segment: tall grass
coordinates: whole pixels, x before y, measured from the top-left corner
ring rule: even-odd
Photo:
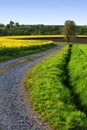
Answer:
[[[81,109],[87,114],[87,49],[86,45],[74,45],[72,51],[71,59],[69,64],[69,68],[70,72],[69,71],[70,78],[70,82],[73,87],[75,93],[78,97],[79,102],[78,106],[79,104],[81,108],[82,107]]]
[[[40,113],[45,121],[46,121],[51,125],[54,130],[86,130],[87,128],[87,119],[85,113],[84,113],[77,109],[75,105],[72,100],[70,89],[67,89],[69,88],[65,86],[64,82],[66,79],[65,71],[66,61],[68,54],[68,46],[66,46],[63,50],[57,53],[46,60],[45,60],[38,64],[29,71],[27,75],[26,81],[26,90],[28,91],[29,97],[33,105],[34,109]]]

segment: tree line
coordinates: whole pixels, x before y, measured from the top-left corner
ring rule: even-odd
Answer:
[[[64,26],[65,25],[45,25],[41,24],[35,25],[20,25],[17,21],[16,23],[12,21],[9,22],[9,23],[5,25],[2,23],[0,23],[0,36],[4,36],[15,35],[42,35],[40,34],[45,35],[51,35],[51,34],[53,35],[58,34],[62,34],[62,30]],[[77,26],[77,27],[79,34],[83,35],[87,34],[87,26],[85,25],[83,26]]]

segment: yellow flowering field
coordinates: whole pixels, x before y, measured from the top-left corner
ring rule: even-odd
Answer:
[[[21,47],[21,46],[32,46],[32,45],[50,44],[50,43],[53,43],[53,41],[50,41],[50,40],[26,40],[25,38],[24,40],[21,39],[22,38],[22,36],[13,36],[13,37],[11,36],[10,37],[0,37],[0,46],[4,46],[4,47]],[[19,39],[16,39],[16,38],[19,38]],[[24,37],[24,36],[23,37]],[[26,37],[26,36],[25,36]]]
[[[36,39],[32,40],[29,40],[28,36],[7,36],[5,37],[0,37],[0,61],[4,61],[10,59],[23,56],[26,55],[27,55],[39,52],[44,51],[53,47],[57,45],[52,41],[50,40],[34,40]]]

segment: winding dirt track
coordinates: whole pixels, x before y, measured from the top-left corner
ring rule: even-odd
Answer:
[[[63,45],[59,45],[59,47],[56,47],[47,51],[41,53],[35,54],[28,56],[27,56],[4,62],[0,62],[0,130],[50,130],[50,128],[47,124],[42,121],[39,115],[34,112],[34,109],[33,111],[29,102],[28,102],[26,97],[26,93],[23,87],[24,87],[22,83],[23,78],[27,70],[31,68],[34,65],[44,59],[58,51],[62,49],[63,47]]]

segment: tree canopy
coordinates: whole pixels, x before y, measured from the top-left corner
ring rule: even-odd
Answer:
[[[64,26],[63,30],[63,34],[64,34],[66,39],[68,43],[76,36],[77,32],[77,28],[75,22],[70,20],[66,20]]]
[[[45,25],[41,24],[35,25],[21,25],[17,22],[15,23],[14,21],[10,21],[9,23],[5,25],[2,23],[0,23],[0,36],[13,35],[38,35],[42,34],[42,35],[46,34],[44,35],[49,35],[53,34],[53,35],[57,34],[61,34],[62,33],[62,29],[66,30],[68,28],[65,28],[65,25]],[[79,29],[79,34],[83,35],[87,35],[87,27],[86,25],[82,26],[78,25],[80,26],[77,26],[78,31]],[[71,33],[73,31],[74,31],[75,23],[73,23],[75,21],[71,21],[67,20],[65,23],[67,24],[69,22],[70,24],[71,22],[73,26],[74,27],[69,26],[69,29],[70,27],[72,31],[69,32]],[[72,33],[75,34],[74,32]],[[72,29],[73,27],[73,30]]]

